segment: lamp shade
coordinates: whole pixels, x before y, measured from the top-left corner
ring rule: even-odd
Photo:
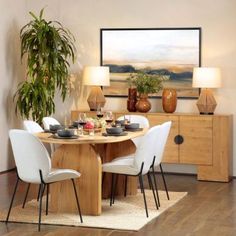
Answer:
[[[83,75],[83,81],[84,85],[99,86],[109,86],[110,84],[109,67],[103,66],[87,66],[84,68]]]
[[[217,88],[221,87],[221,73],[219,68],[201,67],[197,68],[194,68],[193,71],[193,78],[192,87],[203,88]]]

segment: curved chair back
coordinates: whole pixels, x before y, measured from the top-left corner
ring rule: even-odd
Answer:
[[[44,117],[42,121],[43,121],[43,123],[44,129],[50,130],[48,129],[50,129],[50,125],[60,125],[60,124],[55,118],[51,117]]]
[[[161,135],[162,135],[161,131],[161,127],[160,124],[149,129],[145,135],[141,137],[140,143],[136,150],[134,160],[134,164],[135,168],[140,169],[141,169],[142,163],[144,163],[142,174],[146,174],[149,170],[152,164],[153,164],[153,160],[156,150],[156,141],[161,139]]]
[[[172,122],[170,121],[169,121],[160,125],[161,127],[161,135],[160,140],[157,140],[156,144],[155,157],[155,161],[154,166],[156,166],[160,164],[163,158],[163,154],[165,149],[165,147],[169,134]]]
[[[126,116],[122,116],[117,119],[118,120],[123,120],[126,118],[124,117],[128,117],[130,118],[130,122],[133,123],[138,123],[140,124],[140,128],[149,128],[149,123],[148,119],[144,116],[140,115],[126,115]],[[132,140],[134,143],[136,147],[140,144],[141,138],[142,137],[136,137],[138,138],[133,138]]]
[[[24,119],[23,124],[24,129],[31,133],[43,132],[43,130],[41,126],[37,123],[31,120],[25,120]]]
[[[17,172],[20,179],[26,182],[33,183],[41,183],[39,171],[40,170],[42,171],[43,177],[46,177],[51,169],[51,163],[49,155],[46,149],[39,139],[32,134],[27,131],[23,130],[14,129],[9,131],[9,134],[13,152],[14,157],[17,169]]]

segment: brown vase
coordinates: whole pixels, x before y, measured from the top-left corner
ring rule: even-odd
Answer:
[[[177,94],[175,89],[167,88],[166,87],[163,91],[162,96],[162,102],[163,110],[167,113],[172,113],[176,110],[177,102]]]
[[[148,99],[148,95],[146,94],[140,94],[138,102],[136,103],[136,107],[137,111],[142,112],[148,112],[151,108],[151,104]]]
[[[135,88],[129,88],[128,91],[128,95],[127,106],[127,110],[130,112],[134,112],[136,111],[136,107],[135,107],[137,100],[137,89]]]

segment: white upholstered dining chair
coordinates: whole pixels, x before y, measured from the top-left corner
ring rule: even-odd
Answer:
[[[160,168],[163,181],[165,190],[166,192],[167,198],[169,201],[169,195],[165,179],[163,169],[161,163],[163,158],[163,154],[165,149],[165,147],[169,134],[172,122],[170,121],[169,121],[160,125],[161,127],[161,138],[160,140],[156,142],[156,150],[154,156],[154,160],[153,164],[150,169],[151,174],[152,173],[154,180],[154,184],[158,201],[159,206],[160,206],[160,202],[158,193],[157,182],[155,175],[155,168],[159,166]]]
[[[6,224],[8,222],[15,195],[17,190],[19,180],[28,183],[40,184],[41,186],[39,206],[39,213],[38,230],[40,231],[41,222],[42,204],[42,200],[44,189],[47,188],[47,193],[50,184],[60,181],[67,180],[71,180],[74,188],[75,198],[77,205],[81,222],[83,222],[76,188],[75,184],[74,179],[80,177],[80,173],[74,170],[70,169],[51,169],[51,161],[48,153],[45,147],[37,137],[25,130],[20,130],[14,129],[9,131],[9,134],[15,161],[17,170],[17,179],[6,220]],[[48,193],[46,199],[46,214],[48,214]]]
[[[35,121],[29,120],[25,120],[24,119],[23,124],[24,129],[31,133],[35,133],[42,132],[44,131],[42,127],[37,123]]]
[[[116,183],[115,185],[117,175],[134,176],[138,176],[141,190],[143,194],[144,203],[145,207],[146,215],[148,218],[148,212],[146,199],[145,192],[143,184],[143,175],[147,174],[148,175],[150,174],[149,170],[153,163],[153,158],[155,154],[156,148],[156,140],[160,140],[161,138],[160,126],[156,126],[151,128],[150,128],[144,136],[142,136],[139,144],[137,147],[136,151],[133,155],[127,156],[123,158],[119,158],[115,159],[108,163],[102,165],[103,172],[107,172],[112,173],[112,180],[110,200],[110,206],[114,202]],[[157,209],[158,209],[158,205],[156,197],[154,192],[154,188],[151,181],[152,191]]]
[[[129,118],[129,122],[132,123],[139,123],[141,129],[142,128],[149,128],[149,123],[148,119],[144,116],[140,115],[125,115],[120,117],[116,120],[123,120],[128,117]],[[132,140],[136,147],[138,146],[141,139],[140,137],[136,137],[138,138],[133,138]]]
[[[60,125],[60,122],[54,118],[52,117],[44,117],[42,121],[43,123],[44,129],[46,130],[50,130],[50,125]]]
[[[42,120],[44,129],[46,130],[50,130],[50,125],[60,125],[60,122],[55,119],[56,118],[50,117],[44,117]],[[56,147],[56,145],[51,143],[50,142],[51,154],[52,155],[54,151],[55,153]]]

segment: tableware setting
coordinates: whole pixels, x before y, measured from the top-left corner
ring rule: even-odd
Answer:
[[[138,123],[128,123],[130,124],[125,124],[124,128],[125,126],[124,130],[127,131],[135,132],[136,131],[142,131],[143,129],[144,128],[140,128],[140,124]]]

